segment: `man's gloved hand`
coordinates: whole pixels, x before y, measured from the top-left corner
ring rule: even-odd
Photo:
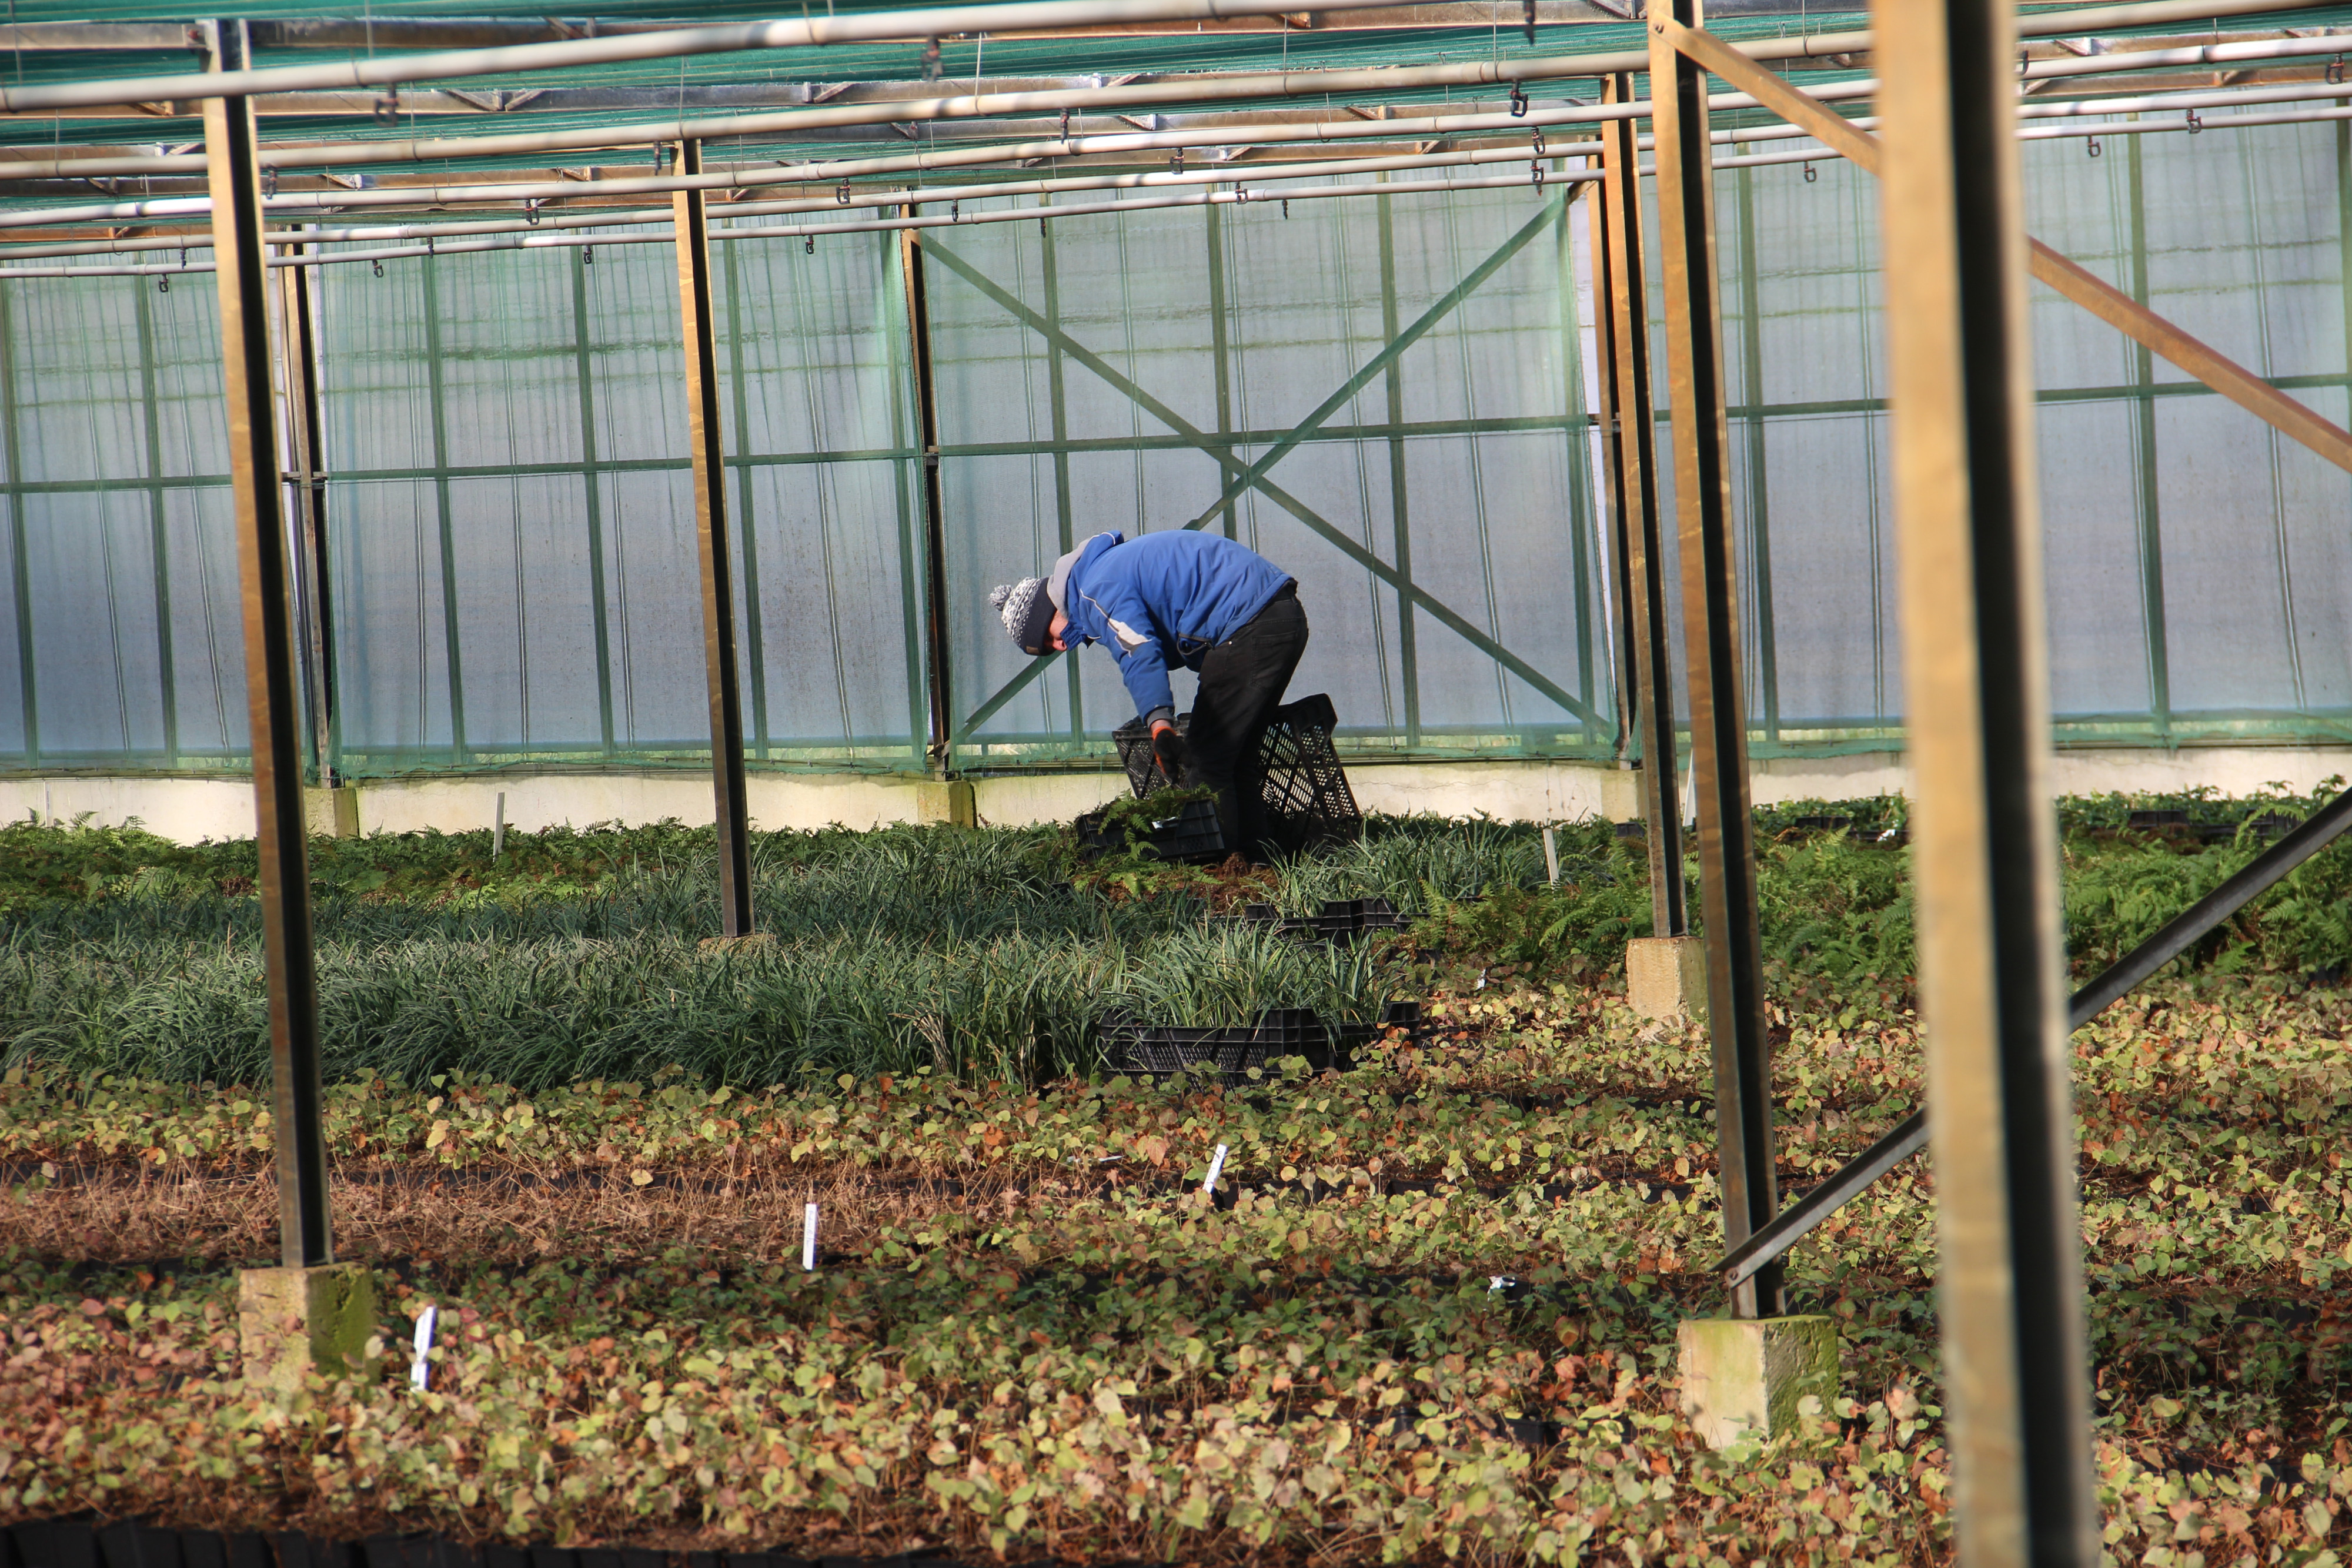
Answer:
[[[1163,723],[1154,727],[1152,735],[1152,748],[1159,766],[1164,776],[1172,782],[1179,780],[1187,758],[1187,747],[1182,737],[1172,725]]]

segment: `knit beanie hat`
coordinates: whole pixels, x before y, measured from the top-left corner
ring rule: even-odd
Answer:
[[[1041,656],[1055,652],[1049,640],[1055,606],[1045,589],[1044,580],[1031,576],[1013,585],[1000,585],[990,591],[989,604],[1000,612],[1006,630],[1025,653]]]

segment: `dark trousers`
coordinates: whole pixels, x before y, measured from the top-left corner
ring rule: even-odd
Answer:
[[[1260,834],[1258,802],[1242,800],[1235,784],[1248,773],[1269,714],[1278,706],[1308,640],[1307,620],[1293,589],[1285,591],[1234,634],[1211,649],[1202,663],[1197,694],[1186,737],[1190,758],[1182,783],[1214,789],[1221,825],[1227,843],[1248,852]]]

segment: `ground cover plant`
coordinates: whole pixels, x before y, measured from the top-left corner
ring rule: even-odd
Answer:
[[[1932,1291],[1931,1177],[1913,1161],[1803,1243],[1790,1260],[1794,1302],[1843,1320],[1843,1392],[1808,1432],[1763,1454],[1706,1452],[1675,1413],[1675,1322],[1720,1307],[1708,1061],[1697,1031],[1636,1021],[1616,994],[1608,947],[1646,926],[1646,861],[1594,824],[1563,830],[1559,887],[1528,824],[1377,821],[1364,842],[1273,869],[1148,867],[1124,884],[1087,880],[1055,833],[929,830],[761,837],[758,894],[772,951],[704,951],[713,915],[693,833],[675,828],[550,836],[543,871],[503,881],[481,840],[359,841],[320,856],[338,1246],[382,1278],[383,1359],[279,1403],[240,1380],[233,1269],[273,1260],[276,1216],[252,921],[232,847],[152,851],[122,832],[40,827],[39,891],[11,906],[0,951],[0,1521],[89,1511],[191,1526],[850,1553],[949,1548],[1089,1561],[1946,1562],[1950,1554]],[[2307,972],[2342,959],[2325,932],[2347,870],[2331,851],[2168,977],[2075,1036],[2100,1471],[2116,1561],[2336,1568],[2352,1546],[2348,1004]],[[1876,847],[1898,804],[1855,801],[1763,813],[1782,1184],[1801,1190],[1917,1103],[1902,854]],[[1286,1067],[1233,1083],[1129,1079],[1089,1061],[1079,1024],[1102,997],[1223,1023],[1277,998],[1343,1019],[1392,995],[1422,998],[1428,1022],[1337,1078]],[[2257,846],[2126,830],[2126,802],[2068,802],[2069,933],[2084,968],[2151,919],[2130,868],[2201,891]],[[1297,944],[1217,915],[1243,893],[1307,914],[1324,897],[1382,895],[1420,917],[1408,935],[1345,949]],[[398,1347],[428,1301],[446,1324],[430,1392],[413,1391]],[[800,1270],[799,1214],[814,1199],[824,1213],[820,1268]],[[1218,1143],[1230,1150],[1219,1198],[1196,1190]]]

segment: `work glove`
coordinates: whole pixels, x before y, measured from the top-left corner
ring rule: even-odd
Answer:
[[[1153,731],[1152,749],[1160,769],[1166,778],[1173,783],[1180,779],[1188,757],[1187,746],[1182,737],[1172,726],[1163,726]]]

